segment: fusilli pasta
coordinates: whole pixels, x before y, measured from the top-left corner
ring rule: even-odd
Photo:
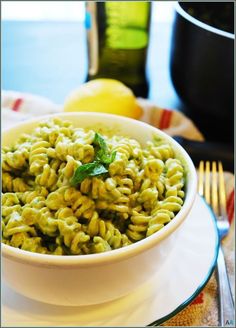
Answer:
[[[106,135],[100,135],[94,131],[75,127],[69,122],[58,119],[53,119],[39,124],[32,134],[24,134],[10,147],[3,147],[2,154],[2,240],[5,244],[25,250],[44,254],[67,255],[78,255],[105,252],[132,244],[155,233],[169,223],[180,210],[183,204],[185,195],[185,172],[183,164],[176,156],[170,144],[158,138],[148,142],[143,148],[137,140],[117,135],[110,137]]]

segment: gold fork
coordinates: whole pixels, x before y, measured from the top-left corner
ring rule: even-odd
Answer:
[[[199,170],[198,191],[200,195],[204,197],[207,203],[211,206],[216,217],[217,226],[219,235],[221,241],[228,233],[230,228],[229,223],[227,216],[226,205],[226,197],[223,167],[221,162],[218,162],[218,169],[217,164],[214,160],[211,165],[208,160],[205,164],[202,160],[199,165]],[[222,327],[230,323],[234,322],[234,303],[229,282],[223,251],[220,244],[219,251],[217,261],[217,271],[219,291],[220,311],[220,323]]]

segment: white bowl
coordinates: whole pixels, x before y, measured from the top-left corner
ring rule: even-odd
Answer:
[[[185,167],[186,177],[186,195],[182,209],[166,226],[154,234],[134,244],[118,249],[98,254],[67,256],[46,255],[26,251],[2,244],[2,267],[3,277],[10,286],[18,292],[33,299],[52,304],[71,306],[80,305],[89,305],[109,301],[128,294],[148,279],[165,265],[165,261],[178,240],[177,236],[180,229],[191,208],[196,195],[196,171],[190,158],[183,148],[174,140],[163,132],[143,122],[114,115],[93,113],[79,113],[65,113],[46,116],[21,123],[3,132],[3,146],[10,145],[23,133],[29,133],[37,126],[40,121],[56,116],[72,122],[76,127],[104,127],[115,134],[119,134],[135,138],[143,145],[155,135],[159,135],[171,144],[177,156],[180,157]]]

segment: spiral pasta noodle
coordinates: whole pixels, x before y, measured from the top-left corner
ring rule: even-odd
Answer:
[[[69,122],[55,118],[39,124],[31,134],[22,134],[12,147],[3,147],[2,152],[2,242],[6,244],[23,250],[45,254],[64,255],[80,255],[105,252],[127,246],[152,235],[169,223],[182,208],[185,195],[185,171],[183,163],[176,155],[170,144],[158,137],[154,137],[153,141],[148,141],[145,147],[141,146],[137,140],[117,135],[110,137],[106,135],[100,135],[92,129],[86,129],[75,127]]]

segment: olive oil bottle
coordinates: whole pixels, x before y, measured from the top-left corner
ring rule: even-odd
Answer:
[[[120,1],[108,1],[104,2],[86,2],[86,21],[89,67],[87,80],[91,80],[97,78],[111,78],[119,80],[132,89],[136,96],[146,97],[148,93],[148,84],[146,76],[146,62],[149,37],[149,31],[151,7],[151,3],[143,1],[136,2]]]

